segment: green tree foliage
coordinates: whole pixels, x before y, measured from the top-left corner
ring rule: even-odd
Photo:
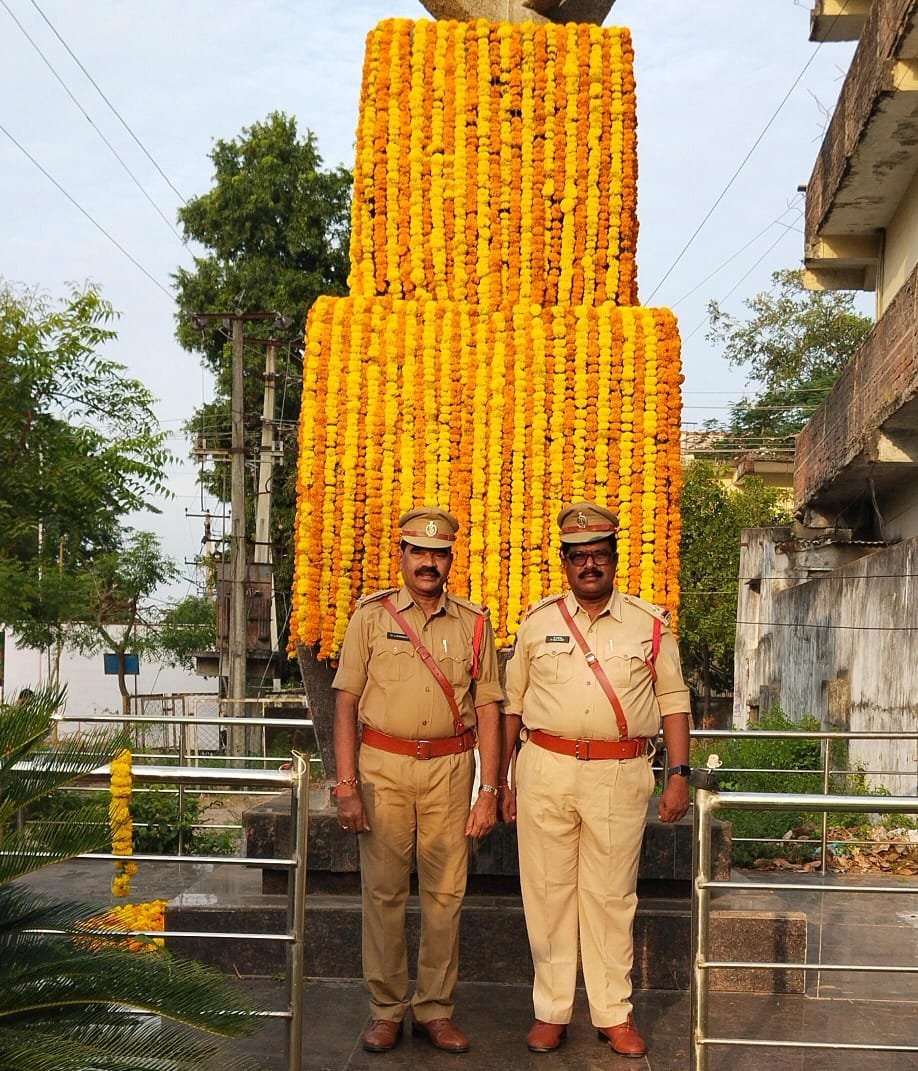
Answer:
[[[119,655],[119,669],[117,680],[124,712],[129,713],[130,689],[124,673],[123,654],[131,653],[160,655],[162,644],[158,628],[159,614],[152,600],[154,592],[177,577],[179,571],[172,560],[163,555],[160,545],[153,533],[126,531],[115,550],[99,555],[82,577],[83,602],[65,631],[65,642],[85,655],[104,650]]]
[[[771,289],[757,294],[745,303],[749,315],[742,320],[727,314],[715,300],[708,304],[710,327],[708,340],[720,346],[729,364],[748,369],[750,381],[762,388],[754,397],[741,400],[734,408],[726,428],[729,442],[725,445],[739,452],[767,442],[777,447],[805,425],[813,411],[819,406],[872,327],[872,321],[855,310],[853,294],[842,292],[817,292],[804,289],[800,270],[784,270],[773,273]]]
[[[214,650],[216,645],[216,606],[213,598],[195,595],[170,604],[160,616],[157,627],[157,635],[161,658],[171,665],[178,665],[192,672],[195,667],[194,652]]]
[[[38,896],[16,880],[52,862],[63,861],[83,852],[103,849],[110,833],[72,811],[16,829],[15,811],[37,803],[67,783],[109,761],[123,741],[99,736],[73,737],[53,748],[43,745],[61,695],[43,691],[0,707],[0,831],[3,841],[0,874],[0,1065],[7,1071],[85,1071],[91,1067],[113,1071],[201,1071],[210,1067],[230,1071],[249,1066],[207,1035],[237,1036],[251,1030],[254,1022],[247,1000],[225,976],[159,950],[141,953],[127,949],[125,936],[106,931],[103,942],[86,939],[85,928],[107,931],[91,920],[106,908]]]
[[[58,637],[60,623],[74,616],[85,594],[85,568],[117,547],[120,518],[130,511],[150,507],[150,495],[166,493],[162,472],[169,456],[153,410],[153,398],[141,383],[124,375],[124,367],[99,352],[115,342],[115,313],[96,288],[72,289],[68,297],[56,303],[43,294],[0,283],[0,624],[11,627],[26,644],[48,646]]]
[[[180,269],[174,276],[178,297],[177,337],[184,348],[201,356],[216,375],[216,399],[196,412],[187,429],[210,448],[230,446],[231,347],[223,324],[214,321],[202,330],[191,325],[191,314],[236,311],[278,312],[293,319],[293,326],[279,334],[294,342],[278,351],[277,419],[284,434],[284,457],[274,472],[272,529],[279,592],[289,591],[293,563],[284,556],[292,541],[295,488],[296,429],[300,412],[301,346],[307,312],[318,295],[347,292],[351,175],[345,168],[325,169],[312,132],[299,136],[295,119],[277,111],[231,140],[217,140],[210,155],[214,165],[213,189],[180,208],[179,217],[187,239],[205,248],[206,255],[195,258],[194,270]],[[245,350],[245,410],[248,457],[255,458],[260,436],[265,349],[263,345],[250,345]],[[219,464],[206,482],[211,493],[227,500],[229,488],[225,466]],[[246,334],[263,337],[280,333],[269,323],[249,325]]]
[[[685,469],[682,493],[681,604],[679,619],[680,649],[686,674],[695,694],[701,698],[702,713],[707,713],[712,693],[732,690],[741,530],[746,527],[759,527],[789,523],[787,508],[781,504],[780,489],[766,487],[759,479],[746,480],[740,488],[728,488],[724,481],[730,470],[707,461],[694,461]]]

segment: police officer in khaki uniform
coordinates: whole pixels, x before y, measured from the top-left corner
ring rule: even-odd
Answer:
[[[453,994],[457,979],[460,910],[466,886],[469,838],[488,834],[497,822],[501,690],[493,632],[484,608],[445,592],[458,525],[456,517],[440,508],[413,508],[402,516],[399,560],[404,586],[363,598],[348,625],[333,686],[336,690],[334,742],[339,781],[336,790],[339,825],[359,834],[363,900],[363,968],[370,995],[371,1021],[362,1038],[366,1051],[383,1052],[397,1045],[410,998],[404,921],[412,856],[416,853],[422,923],[415,994],[410,999],[413,1033],[425,1035],[434,1046],[452,1052],[468,1052],[469,1040],[453,1023]],[[470,807],[475,770],[476,727],[482,780],[476,802]]]
[[[658,811],[663,822],[677,822],[688,809],[689,694],[683,679],[676,642],[667,625],[669,615],[658,607],[615,590],[617,517],[612,511],[586,500],[560,510],[561,560],[571,591],[539,602],[522,621],[507,672],[500,804],[506,820],[517,820],[522,896],[535,971],[534,996],[535,1021],[526,1038],[531,1052],[551,1052],[563,1042],[573,1006],[578,960],[578,937],[591,1018],[602,1040],[622,1056],[641,1057],[647,1049],[631,1017],[632,925],[636,907],[637,874],[648,803],[655,785],[649,759],[661,722],[671,769]],[[515,768],[513,792],[507,786],[507,770],[522,729],[523,741]]]

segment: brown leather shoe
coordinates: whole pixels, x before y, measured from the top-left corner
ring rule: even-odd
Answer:
[[[468,1037],[459,1030],[449,1018],[440,1018],[424,1022],[412,1021],[412,1033],[417,1036],[426,1036],[432,1045],[444,1051],[454,1053],[464,1053],[469,1051],[470,1045]]]
[[[567,1036],[567,1025],[550,1023],[536,1019],[527,1034],[526,1041],[529,1051],[537,1053],[546,1053],[558,1049]]]
[[[600,1040],[607,1041],[614,1052],[627,1057],[639,1058],[646,1054],[646,1044],[636,1030],[632,1017],[630,1014],[625,1022],[611,1027],[597,1027]]]
[[[363,1049],[370,1052],[385,1052],[394,1048],[398,1043],[401,1037],[403,1027],[400,1021],[378,1019],[372,1021],[364,1032],[362,1038]]]

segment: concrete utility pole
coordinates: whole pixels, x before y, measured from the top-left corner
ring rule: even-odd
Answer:
[[[248,313],[195,314],[190,318],[195,327],[203,328],[208,322],[221,321],[232,327],[231,430],[230,460],[231,464],[230,608],[228,638],[228,663],[227,684],[230,713],[234,719],[245,717],[247,688],[247,543],[245,527],[245,449],[244,426],[244,328],[245,322],[270,320],[286,325],[290,322],[276,313],[255,312]],[[241,726],[235,724],[228,739],[229,754],[235,756],[250,755],[261,734],[245,732]]]
[[[277,373],[276,368],[277,348],[281,340],[273,338],[246,340],[263,344],[266,348],[261,442],[259,456],[256,504],[254,562],[273,566],[273,548],[270,532],[272,501],[272,479],[274,466],[278,455],[275,445],[276,424],[275,419]],[[274,576],[272,568],[270,575],[270,639],[274,672],[272,676],[272,688],[274,692],[280,691],[281,682],[276,669],[277,664],[274,658],[278,651],[278,633]]]

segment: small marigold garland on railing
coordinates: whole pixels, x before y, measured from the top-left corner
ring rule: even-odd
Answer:
[[[132,951],[148,952],[163,948],[166,943],[162,937],[145,936],[147,933],[162,932],[165,928],[165,914],[168,900],[159,899],[135,904],[121,904],[100,915],[87,920],[81,925],[81,929],[132,933],[139,930],[138,934],[127,939],[95,934],[85,939],[91,947],[100,948],[114,944]]]
[[[133,854],[133,834],[130,804],[132,789],[132,755],[130,749],[123,749],[111,762],[111,777],[109,815],[112,834],[112,854],[129,857]],[[131,878],[137,873],[137,866],[135,862],[118,860],[115,864],[115,873],[111,885],[112,893],[117,897],[126,897],[130,892]]]

